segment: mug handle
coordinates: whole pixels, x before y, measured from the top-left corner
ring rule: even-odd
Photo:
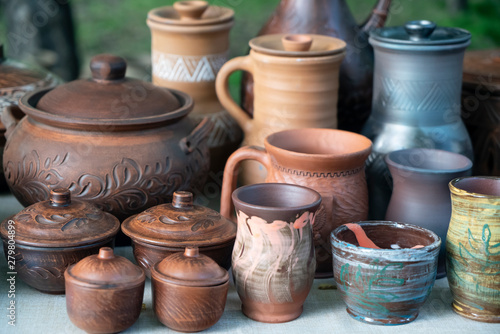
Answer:
[[[240,148],[230,155],[226,163],[223,176],[223,181],[221,193],[221,202],[220,211],[221,215],[231,220],[235,220],[233,215],[234,211],[234,207],[231,196],[236,187],[238,174],[237,171],[241,162],[244,160],[255,160],[261,163],[269,171],[271,166],[271,162],[269,156],[264,148],[256,146],[246,146],[241,148]]]
[[[249,56],[243,56],[234,58],[226,62],[220,69],[217,75],[215,84],[217,97],[222,105],[235,120],[243,130],[246,133],[250,132],[252,127],[253,121],[251,117],[241,108],[237,104],[230,95],[228,81],[229,76],[234,72],[238,70],[246,71],[253,74],[252,71],[251,60]]]

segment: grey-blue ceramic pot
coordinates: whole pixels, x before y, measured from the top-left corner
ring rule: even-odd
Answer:
[[[465,50],[470,42],[470,33],[462,29],[456,28],[438,27],[430,21],[412,21],[403,26],[377,29],[371,33],[369,41],[374,48],[375,58],[374,83],[372,112],[361,133],[373,141],[373,150],[367,161],[367,177],[370,201],[369,219],[384,219],[391,193],[391,178],[384,160],[384,155],[395,150],[417,147],[440,149],[459,153],[473,159],[472,145],[469,136],[460,116],[460,100],[462,80],[462,66]]]

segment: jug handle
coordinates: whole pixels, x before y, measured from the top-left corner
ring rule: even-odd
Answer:
[[[248,55],[234,58],[228,61],[222,66],[217,75],[215,84],[217,97],[222,105],[236,121],[243,130],[246,133],[250,132],[253,122],[252,118],[235,102],[231,96],[229,91],[228,78],[234,72],[238,70],[246,71],[252,74],[251,65],[251,60]]]
[[[269,156],[264,148],[256,146],[245,146],[235,151],[228,159],[224,168],[223,181],[221,193],[221,202],[220,211],[221,215],[234,221],[235,220],[233,215],[234,211],[234,207],[231,196],[237,185],[238,170],[240,163],[244,160],[255,160],[261,163],[269,172],[271,165]]]
[[[384,26],[387,19],[389,9],[392,0],[379,0],[372,10],[371,14],[366,20],[360,27],[363,32],[367,33],[372,30]]]
[[[12,109],[15,108],[17,109],[16,113],[18,114],[22,114],[22,112],[20,108],[16,106],[12,105],[7,107],[6,107],[1,114],[1,120],[6,129],[4,135],[7,140],[10,138],[15,128],[20,120],[20,118],[16,118]]]
[[[185,154],[189,154],[193,152],[198,146],[209,134],[213,127],[213,122],[206,116],[191,132],[190,134],[180,140],[179,144],[181,148]]]

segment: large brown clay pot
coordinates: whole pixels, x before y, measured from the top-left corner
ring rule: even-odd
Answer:
[[[32,66],[10,59],[4,58],[3,45],[0,43],[0,116],[6,107],[18,104],[18,100],[25,94],[36,89],[53,87],[63,82],[61,79],[44,69]],[[4,136],[7,126],[0,121],[0,166],[2,162],[2,154],[5,144],[5,140]],[[3,175],[3,171],[0,171],[0,190],[7,189]],[[21,118],[25,115],[20,111],[14,114],[16,120]]]
[[[268,35],[252,39],[249,43],[252,49],[248,56],[233,58],[222,67],[216,79],[217,94],[222,104],[243,128],[245,136],[242,145],[263,145],[265,137],[277,131],[296,128],[337,128],[337,99],[339,66],[344,56],[345,42],[332,37],[317,35]],[[252,73],[255,81],[254,113],[252,118],[239,107],[229,95],[228,76],[238,68]],[[242,165],[241,181],[245,184],[264,182],[266,174],[265,168],[253,160]]]
[[[372,49],[368,42],[368,33],[375,28],[383,26],[386,20],[391,0],[379,0],[373,9],[371,14],[361,26],[357,25],[347,5],[344,0],[281,0],[275,11],[261,30],[258,36],[281,33],[301,34],[308,33],[326,35],[342,39],[347,43],[346,52],[346,57],[340,68],[340,81],[338,107],[338,128],[351,131],[359,132],[363,124],[368,117],[371,109],[374,58]],[[252,115],[254,108],[254,102],[253,81],[250,75],[248,80],[244,77],[242,88],[242,106]]]
[[[465,53],[463,68],[462,105],[462,118],[470,135],[474,151],[474,160],[473,175],[500,176],[500,49],[492,50],[471,51]]]
[[[87,200],[122,219],[158,204],[170,201],[175,190],[194,190],[203,185],[209,166],[209,154],[205,139],[211,128],[211,123],[206,119],[196,127],[196,122],[187,117],[193,106],[192,100],[186,93],[157,87],[138,80],[125,78],[126,62],[121,58],[109,55],[98,55],[91,60],[92,79],[74,81],[52,90],[40,90],[24,96],[20,101],[20,107],[28,115],[16,126],[10,125],[4,156],[4,170],[9,188],[23,206],[47,199],[51,189],[58,187],[70,188],[73,198]]]
[[[207,139],[211,158],[211,170],[215,172],[222,171],[226,159],[240,144],[242,137],[242,132],[235,120],[225,111],[219,102],[215,89],[215,78],[222,65],[227,61],[229,46],[229,32],[234,23],[233,19],[234,11],[228,8],[216,6],[208,6],[207,1],[177,1],[174,5],[153,9],[148,14],[147,24],[151,30],[152,39],[151,43],[152,53],[152,80],[155,85],[179,90],[189,94],[195,100],[192,116],[199,121],[208,116],[214,123],[214,127]]]
[[[366,219],[368,212],[368,192],[364,170],[365,162],[371,151],[371,141],[362,135],[345,131],[332,129],[292,129],[275,133],[267,137],[265,141],[265,150],[259,147],[243,147],[233,153],[227,162],[224,174],[221,201],[221,215],[230,217],[233,211],[229,197],[236,186],[236,177],[239,164],[244,160],[253,160],[261,162],[268,172],[266,182],[275,182],[301,185],[312,189],[320,193],[322,197],[322,204],[318,211],[313,228],[313,235],[316,257],[316,277],[332,277],[332,256],[329,239],[331,231],[340,225]]]

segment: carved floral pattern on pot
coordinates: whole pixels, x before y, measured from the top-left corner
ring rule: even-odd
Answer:
[[[209,135],[207,141],[208,147],[211,148],[227,145],[228,142],[235,142],[239,143],[241,140],[242,132],[237,123],[224,109],[218,112],[206,115],[200,114],[192,114],[193,119],[197,119],[201,120],[205,117],[209,118],[214,125],[212,132]]]
[[[227,60],[227,52],[216,54],[211,54],[199,56],[191,56],[168,54],[153,50],[152,53],[152,59],[153,75],[165,80],[176,82],[191,82],[214,81],[218,72],[222,66]]]
[[[232,258],[233,273],[238,293],[241,298],[250,299],[254,301],[267,304],[276,303],[290,303],[295,301],[296,296],[308,293],[313,281],[315,269],[314,248],[310,233],[311,226],[314,222],[315,216],[313,212],[305,212],[293,222],[277,220],[270,223],[257,216],[250,217],[241,211],[238,211],[238,230]]]
[[[178,189],[189,189],[201,186],[194,176],[199,174],[201,167],[208,158],[208,151],[197,148],[190,154],[189,162],[182,171],[171,168],[173,163],[171,157],[166,157],[164,161],[158,161],[142,166],[132,158],[124,158],[119,162],[112,164],[108,172],[104,171],[99,175],[88,173],[79,175],[74,181],[64,176],[69,172],[73,153],[68,152],[50,157],[42,157],[37,150],[33,150],[19,161],[7,161],[4,166],[4,172],[13,193],[22,203],[34,203],[45,200],[49,197],[50,189],[59,188],[68,188],[75,199],[91,200],[100,209],[117,214],[125,215],[135,211],[139,211],[145,207],[160,204],[169,200],[168,196]]]
[[[10,87],[0,89],[0,112],[6,107],[12,105],[17,105],[20,98],[26,94],[26,92],[33,91],[40,88],[47,87],[52,87],[57,85],[61,83],[61,80],[55,77],[51,74],[48,74],[44,79],[27,85]],[[13,77],[9,79],[9,84],[15,84],[15,82],[10,81],[16,79]]]

